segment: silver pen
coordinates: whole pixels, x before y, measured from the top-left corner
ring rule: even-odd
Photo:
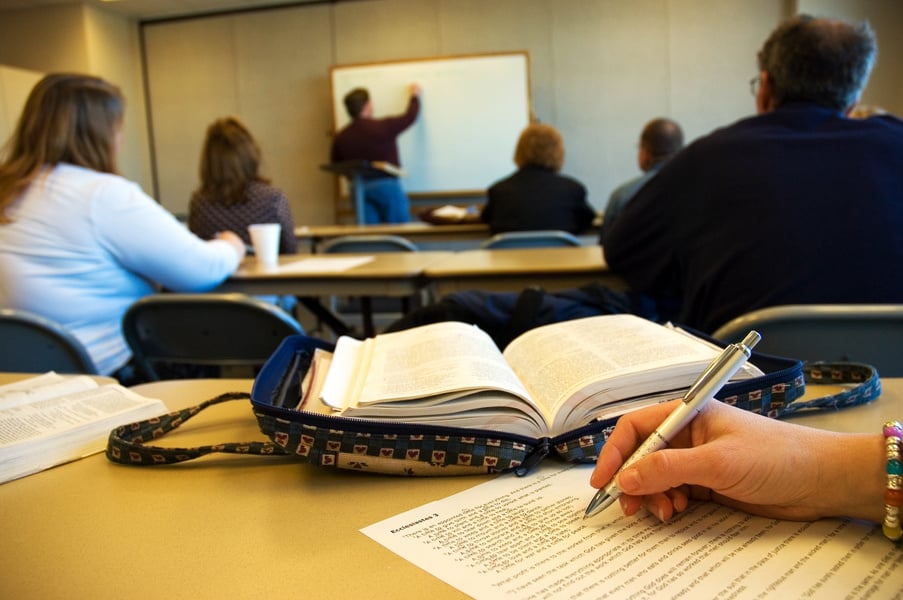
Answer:
[[[710,363],[693,385],[689,388],[682,401],[657,428],[622,465],[608,484],[597,492],[586,509],[584,519],[600,512],[612,504],[622,494],[615,482],[619,473],[638,460],[667,446],[676,434],[688,425],[691,421],[749,358],[752,348],[761,340],[761,334],[751,330],[741,342],[728,345],[722,353]]]

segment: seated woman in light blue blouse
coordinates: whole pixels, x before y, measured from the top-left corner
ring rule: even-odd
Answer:
[[[130,352],[121,332],[120,322],[125,311],[134,301],[163,287],[173,291],[196,292],[214,288],[236,269],[245,253],[245,245],[236,233],[226,232],[206,242],[190,232],[137,185],[118,175],[117,160],[123,113],[123,99],[117,87],[99,78],[75,74],[51,74],[42,79],[30,93],[0,169],[0,306],[29,310],[59,322],[84,344],[100,373],[113,376],[130,361]]]

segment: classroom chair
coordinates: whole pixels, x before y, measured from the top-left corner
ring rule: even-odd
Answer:
[[[481,249],[501,249],[524,248],[581,246],[581,242],[575,235],[559,230],[537,230],[535,231],[520,231],[495,234],[481,244]]]
[[[3,307],[0,311],[0,338],[3,342],[4,349],[0,357],[0,371],[11,372],[41,373],[51,371],[69,374],[98,374],[95,366],[83,345],[70,333],[57,322],[28,311]]]
[[[214,375],[254,376],[257,370],[272,354],[285,337],[304,333],[300,324],[283,310],[265,301],[241,294],[191,294],[163,293],[147,296],[135,302],[125,313],[122,323],[123,334],[133,353],[135,364],[149,380],[184,377],[193,367],[208,373],[212,368]]]
[[[903,353],[900,346],[903,341],[903,304],[851,304],[819,305],[783,305],[756,310],[735,318],[714,332],[714,337],[725,342],[738,342],[751,328],[758,331],[764,336],[756,348],[757,352],[793,357],[806,361],[849,361],[866,363],[875,366],[882,377],[903,377]]]
[[[376,333],[376,322],[391,322],[408,312],[416,302],[427,302],[424,298],[401,297],[378,297],[340,298],[333,297],[329,300],[332,310],[346,319],[360,315],[361,323],[364,335],[369,337]],[[419,248],[407,239],[396,235],[350,235],[335,238],[325,243],[322,249],[322,253],[354,253],[363,254],[393,252],[416,252]]]

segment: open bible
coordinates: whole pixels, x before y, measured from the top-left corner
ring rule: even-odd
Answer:
[[[473,325],[457,322],[443,322],[376,336],[362,341],[345,337],[339,338],[333,354],[318,350],[304,383],[297,409],[360,418],[496,431],[536,438],[558,436],[595,421],[614,417],[645,405],[682,396],[721,349],[682,330],[657,324],[632,315],[603,315],[542,326],[520,335],[502,353],[487,334]],[[748,363],[734,379],[761,376],[761,370]]]
[[[97,380],[89,376],[67,376],[49,372],[41,375],[0,386],[0,483],[21,477],[102,451],[105,447],[111,429],[119,425],[163,414],[167,409],[160,400],[144,397],[115,383],[101,385]]]

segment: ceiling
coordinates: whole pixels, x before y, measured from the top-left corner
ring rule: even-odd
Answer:
[[[111,1],[99,0],[0,0],[0,11],[6,10],[75,4],[83,4],[101,7],[105,10],[140,20],[146,20],[202,14],[207,14],[244,9],[260,8],[281,5],[329,1],[334,2],[339,0],[115,0]]]

